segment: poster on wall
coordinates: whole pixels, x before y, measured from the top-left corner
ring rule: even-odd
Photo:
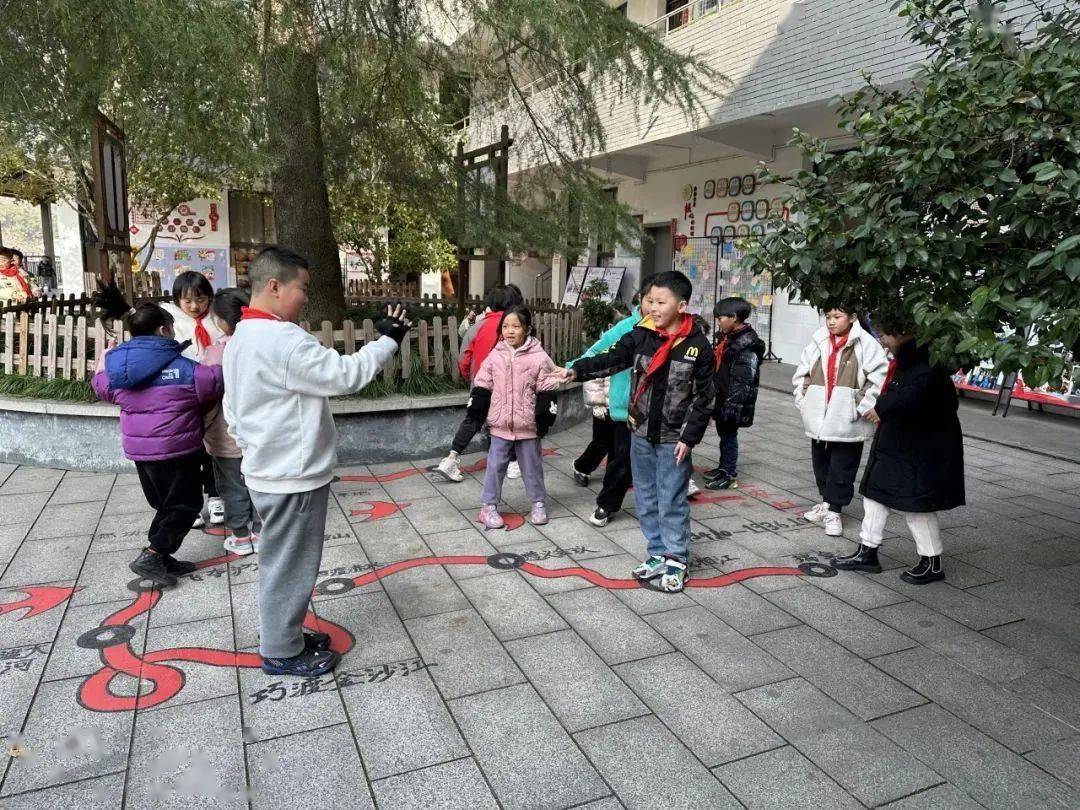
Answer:
[[[687,310],[692,314],[699,314],[708,318],[716,301],[717,289],[717,281],[716,248],[710,239],[687,240],[687,244],[675,254],[675,269],[685,274],[691,280],[692,290]]]
[[[592,283],[598,280],[605,285],[606,291],[601,298],[607,303],[613,302],[617,296],[626,271],[626,267],[601,267],[595,266],[587,268],[584,284],[584,289],[588,288]]]
[[[219,247],[187,246],[171,244],[158,245],[154,249],[147,270],[159,272],[161,279],[161,287],[163,292],[171,291],[176,276],[187,271],[201,272],[210,282],[215,291],[233,286],[232,269],[229,264],[228,249]]]
[[[754,307],[749,321],[759,335],[765,338],[769,335],[773,298],[773,290],[771,273],[765,272],[755,275],[751,274],[749,270],[742,267],[743,253],[732,244],[729,249],[726,244],[719,265],[719,286],[717,292],[717,298],[735,296],[742,297]]]
[[[578,265],[570,267],[567,277],[566,284],[561,302],[565,306],[577,306],[579,302],[581,291],[584,286],[585,278],[588,270],[588,266]]]

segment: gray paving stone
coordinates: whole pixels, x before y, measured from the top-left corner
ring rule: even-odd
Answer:
[[[806,625],[754,636],[753,641],[861,719],[867,720],[925,703],[924,698],[906,686]]]
[[[312,800],[312,786],[308,779],[298,777],[311,771],[316,761],[320,793],[329,798],[333,806],[349,808],[372,808],[374,804],[364,779],[362,764],[348,726],[341,724],[249,745],[246,750],[251,786],[251,806],[256,809],[309,806]]]
[[[716,768],[713,772],[738,800],[748,807],[785,809],[797,807],[841,808],[861,808],[860,804],[856,801],[812,763],[789,745]]]
[[[155,514],[144,503],[141,511],[122,514],[113,514],[105,513],[98,522],[91,547],[91,554],[128,550],[130,559],[134,559],[138,551],[147,545],[148,530]]]
[[[10,663],[12,668],[0,677],[0,734],[12,737],[17,736],[24,723],[31,704],[35,698],[42,670],[51,651],[49,643],[6,646],[0,650],[0,655],[4,656],[5,665]]]
[[[538,527],[540,532],[561,548],[568,549],[580,547],[589,549],[589,551],[572,553],[573,558],[580,561],[621,553],[623,549],[611,541],[598,529],[576,517],[567,517],[563,518],[554,518],[546,525]]]
[[[126,803],[132,807],[190,807],[194,804],[231,808],[246,808],[246,778],[239,706],[233,696],[181,706],[168,707],[149,712],[139,712],[136,719],[126,791]]]
[[[527,677],[565,727],[572,732],[595,726],[646,714],[648,709],[599,657],[571,629],[510,642],[505,646]]]
[[[767,599],[794,616],[861,657],[866,658],[908,648],[914,645],[913,641],[850,605],[816,588],[788,589],[767,595]]]
[[[1023,697],[1047,713],[1080,730],[1080,682],[1050,669],[1042,669],[1003,684],[1005,688]]]
[[[1026,755],[1026,758],[1074,789],[1080,791],[1080,734],[1036,750]]]
[[[1055,629],[1037,620],[1028,619],[1024,621],[984,630],[983,634],[1004,644],[1032,656],[1047,665],[1055,668],[1075,679],[1080,679],[1080,640],[1060,633]]]
[[[229,616],[203,620],[157,628],[152,625],[146,635],[146,651],[170,649],[198,647],[228,651],[234,649],[232,621]],[[235,667],[216,667],[194,662],[162,662],[184,672],[184,685],[179,694],[163,705],[169,707],[237,693],[237,680]],[[156,707],[148,711],[159,711]]]
[[[949,784],[943,784],[897,801],[888,805],[889,810],[943,810],[947,808],[951,810],[980,810],[982,806],[973,800],[962,791],[953,785]]]
[[[460,582],[461,589],[498,638],[503,641],[555,631],[568,627],[564,621],[530,585],[523,577],[527,576],[514,570],[497,575]]]
[[[478,529],[471,527],[454,531],[440,532],[432,534],[426,534],[424,538],[432,553],[437,556],[445,556],[474,555],[487,557],[496,553],[496,549],[489,543]],[[486,565],[460,566],[446,566],[446,569],[452,578],[458,581],[497,574],[499,570]]]
[[[789,680],[740,692],[735,695],[738,700],[788,741],[807,739],[830,730],[852,728],[861,724],[860,720],[837,703],[829,698],[804,679],[793,678]]]
[[[120,810],[123,804],[125,773],[122,771],[118,773],[81,781],[44,790],[25,793],[0,800],[0,807],[4,810],[39,810],[44,807],[53,810],[82,810],[90,806],[98,810]]]
[[[1071,789],[937,705],[929,704],[874,721],[870,724],[923,762],[932,762],[947,780],[988,808],[1023,807],[1074,807],[1078,797]]]
[[[532,566],[548,570],[579,567],[576,562],[564,556],[559,555],[560,550],[550,541],[542,540],[537,542],[527,542],[520,544],[500,545],[499,551],[508,553],[527,554],[534,552],[541,556],[546,553],[551,555],[544,559],[532,561]],[[579,576],[570,576],[545,578],[531,573],[525,573],[528,582],[532,588],[542,595],[546,595],[595,587]]]
[[[75,580],[78,576],[90,544],[90,536],[24,541],[0,579],[0,588],[56,582],[60,580]]]
[[[333,673],[317,678],[302,679],[268,675],[255,668],[238,669],[245,741],[250,742],[282,737],[344,723],[347,719]],[[337,668],[341,672],[349,672],[349,666],[343,663]]]
[[[853,606],[864,611],[906,601],[907,597],[865,576],[853,575],[849,572],[840,572],[837,576],[808,578],[809,583]],[[827,563],[829,558],[821,558]],[[850,550],[855,551],[853,545]]]
[[[31,540],[47,539],[64,537],[91,536],[104,507],[104,500],[95,502],[48,506],[42,510],[28,537]]]
[[[73,475],[70,471],[60,483],[49,500],[50,505],[58,505],[100,501],[103,507],[112,489],[117,476],[110,473]]]
[[[32,523],[27,522],[0,525],[0,569],[6,566],[12,559],[30,530]]]
[[[0,525],[6,525],[26,523],[34,524],[50,497],[50,492],[40,492],[12,495],[0,495]]]
[[[196,572],[193,576],[203,577],[201,581],[193,581],[190,576],[180,578],[176,587],[164,590],[160,599],[151,611],[150,618],[150,627],[154,628],[220,617],[228,617],[231,609],[228,575],[210,576],[202,572]]]
[[[671,807],[739,807],[738,803],[720,783],[656,717],[649,716],[625,721],[601,728],[581,732],[575,735],[576,740],[615,791],[626,808],[655,807],[658,800]],[[657,774],[657,780],[647,778],[647,774]]]
[[[671,645],[641,618],[623,604],[610,592],[596,587],[584,590],[572,591],[549,596],[548,601],[555,609],[609,665],[620,663],[672,651]]]
[[[415,530],[423,536],[430,534],[471,528],[470,521],[466,518],[443,497],[437,495],[433,497],[413,500],[407,506],[403,506],[402,511]]]
[[[26,721],[23,743],[24,755],[12,761],[3,785],[3,796],[122,771],[127,767],[133,717],[131,712],[109,713],[92,712],[80,706],[76,698],[82,678],[41,684]]]
[[[567,806],[609,795],[609,789],[530,685],[521,685],[454,700],[449,704],[497,798],[505,808]],[[522,763],[532,763],[523,768]]]
[[[691,588],[686,591],[688,597],[708,610],[744,636],[799,625],[800,621],[780,609],[757,594],[740,584],[719,588]]]
[[[64,470],[20,466],[7,477],[0,489],[0,495],[16,495],[45,492],[50,493],[54,490],[64,475]]]
[[[353,530],[367,557],[372,561],[389,562],[430,556],[430,551],[420,536],[404,517],[394,517],[372,523],[354,525]]]
[[[432,665],[431,673],[443,696],[447,699],[521,683],[524,679],[520,671],[502,646],[475,611],[471,609],[406,621],[406,626],[425,662]]]
[[[417,652],[406,630],[385,593],[378,591],[314,603],[318,618],[337,624],[352,634],[354,639],[353,647],[344,656],[340,665],[342,669],[359,668],[389,662],[407,660],[416,657]]]
[[[480,810],[487,808],[494,810],[499,806],[487,785],[474,760],[469,758],[419,770],[406,774],[377,781],[372,785],[380,808],[407,810],[427,810],[431,808],[445,808],[449,810]]]
[[[373,780],[468,756],[469,752],[435,687],[426,671],[377,683],[352,686],[340,690],[369,779]]]
[[[924,648],[916,648],[875,659],[873,663],[959,717],[1008,747],[1022,753],[1069,736],[1074,730],[1036,708],[1032,704],[971,672],[960,665]]]
[[[382,584],[402,619],[409,619],[433,615],[470,608],[470,604],[457,585],[441,566],[424,566],[401,572],[382,580]]]
[[[617,666],[616,671],[676,736],[708,767],[748,756],[783,745],[783,740],[680,652]]]
[[[654,613],[692,606],[694,603],[685,592],[678,594],[671,594],[643,587],[611,590],[614,595],[636,613],[643,616]],[[631,580],[631,571],[640,564],[641,559],[624,553],[618,553],[607,557],[590,559],[582,563],[583,566],[615,580]]]
[[[649,621],[663,637],[718,682],[721,687],[730,692],[738,691],[791,677],[795,673],[700,606],[649,616]]]

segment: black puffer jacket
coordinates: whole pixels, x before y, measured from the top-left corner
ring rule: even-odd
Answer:
[[[883,390],[874,407],[881,419],[873,440],[860,490],[863,496],[900,511],[924,513],[952,509],[965,503],[963,444],[961,428],[957,413],[958,399],[948,372],[943,367],[930,365],[928,351],[910,341],[901,347],[896,356],[896,367],[887,389]]]
[[[761,363],[767,347],[751,326],[745,328],[728,336],[724,343],[719,363],[714,375],[715,399],[714,416],[719,424],[742,428],[749,427],[753,424],[759,387]]]
[[[647,318],[623,336],[607,353],[575,361],[573,370],[578,381],[609,376],[631,367],[629,425],[634,434],[655,444],[682,442],[692,447],[701,441],[711,417],[713,401],[713,358],[712,347],[703,332],[696,325],[687,337],[673,347],[666,363],[650,379],[649,385],[635,401],[634,396],[641,384],[654,354],[665,343],[665,338],[652,326],[651,319]]]

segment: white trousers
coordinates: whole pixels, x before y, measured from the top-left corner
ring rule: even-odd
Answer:
[[[896,511],[903,516],[913,537],[920,556],[938,556],[942,554],[943,548],[941,541],[937,512],[921,513]],[[863,497],[864,517],[861,525],[860,536],[861,543],[869,547],[877,548],[881,545],[886,524],[890,509],[879,502]]]

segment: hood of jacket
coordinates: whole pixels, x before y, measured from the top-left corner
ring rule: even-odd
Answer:
[[[185,346],[175,340],[154,336],[140,336],[134,337],[109,352],[105,359],[105,367],[110,387],[115,390],[135,390],[146,387],[160,375],[161,371],[180,356]]]
[[[874,338],[865,331],[857,318],[853,323],[848,334],[847,344],[851,344],[856,341],[865,339],[874,340]],[[813,339],[820,346],[828,347],[830,334],[827,327],[823,326],[814,332]],[[827,356],[828,352],[824,350],[823,354]]]
[[[528,336],[520,348],[515,349],[508,344],[505,340],[500,338],[491,351],[503,353],[511,357],[520,355],[524,355],[543,350],[542,346],[536,337]]]

